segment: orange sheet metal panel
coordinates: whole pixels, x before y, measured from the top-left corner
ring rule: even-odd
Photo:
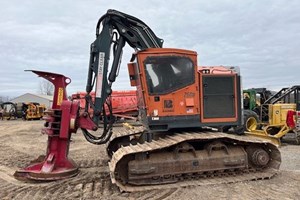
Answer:
[[[156,48],[154,49],[149,49],[142,51],[137,54],[138,65],[140,69],[141,75],[141,81],[145,102],[147,112],[147,116],[155,116],[156,112],[160,116],[173,116],[196,115],[200,113],[198,84],[197,61],[197,52],[193,51],[179,49],[163,48]],[[157,95],[150,95],[147,86],[147,81],[145,75],[145,70],[143,62],[147,57],[154,56],[161,56],[184,56],[190,58],[195,66],[195,80],[193,84],[187,86],[170,93]],[[159,95],[159,101],[154,99]]]

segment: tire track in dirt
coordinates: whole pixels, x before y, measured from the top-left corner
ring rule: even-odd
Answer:
[[[65,180],[40,184],[18,185],[4,180],[0,180],[0,199],[21,199],[19,200],[29,199],[96,199],[100,198],[105,199],[116,199],[121,200],[130,198],[133,199],[144,200],[153,199],[157,200],[178,199],[184,198],[187,195],[198,196],[200,189],[202,199],[257,199],[261,197],[268,197],[268,199],[277,199],[281,197],[283,198],[296,199],[299,195],[299,190],[298,179],[299,173],[294,174],[286,171],[270,180],[266,180],[245,182],[228,184],[213,185],[208,188],[203,186],[197,187],[177,188],[162,190],[158,190],[130,193],[121,193],[117,187],[111,183],[109,174],[104,167],[90,167],[97,161],[93,161],[90,165],[86,165],[87,168],[81,168],[80,174],[76,177]],[[285,183],[285,189],[281,189],[283,185],[278,183]],[[268,186],[269,187],[260,187],[263,185]]]
[[[169,199],[173,193],[174,193],[179,189],[175,188],[171,188],[173,189],[161,190],[159,190],[154,193],[156,194],[152,196],[154,197],[150,197],[152,198],[150,199],[161,200]]]
[[[86,159],[76,161],[80,169],[80,173],[76,177],[69,179],[59,181],[40,184],[32,184],[28,185],[27,183],[19,182],[12,177],[8,178],[7,176],[0,186],[1,191],[6,191],[6,193],[0,195],[1,199],[5,198],[10,199],[42,199],[40,198],[49,199],[56,199],[64,196],[64,198],[69,199],[79,198],[90,199],[102,197],[112,197],[114,196],[119,199],[126,199],[128,196],[142,200],[149,199],[153,199],[162,200],[167,198],[178,189],[156,190],[150,193],[146,192],[133,193],[129,195],[126,193],[121,193],[117,187],[111,183],[107,165],[109,159],[94,159],[90,160]],[[33,159],[33,157],[21,152],[19,152],[8,146],[0,145],[0,148],[5,151],[13,152],[14,157],[7,157],[0,161],[0,165],[8,166],[1,170],[11,175],[13,170],[8,167],[23,167],[28,164],[28,161]]]
[[[299,189],[300,191],[299,181],[291,179],[292,176],[299,176],[300,172],[291,176],[289,171],[288,173],[283,171],[282,173],[275,177],[269,180],[250,181],[244,182],[225,184],[220,184],[212,185],[208,187],[203,186],[199,186],[187,188],[180,188],[177,192],[172,195],[172,199],[183,199],[187,197],[198,197],[193,199],[210,199],[214,200],[225,199],[247,199],[251,200],[264,199],[272,200],[283,199],[299,199]]]
[[[80,173],[75,177],[65,180],[53,182],[35,184],[20,182],[14,179],[12,175],[15,169],[26,166],[32,160],[36,158],[39,152],[44,152],[45,145],[44,140],[40,134],[40,128],[37,126],[42,126],[42,122],[26,123],[15,121],[17,122],[6,122],[1,124],[0,129],[0,199],[8,200],[15,199],[25,200],[30,199],[36,200],[79,199],[106,199],[121,200],[134,199],[143,200],[150,199],[165,200],[188,199],[271,199],[299,199],[300,193],[300,182],[299,159],[298,154],[299,150],[298,146],[286,146],[280,149],[283,153],[283,169],[279,175],[270,180],[243,182],[239,183],[212,185],[208,186],[194,186],[181,188],[152,190],[147,192],[123,193],[114,185],[110,181],[107,164],[108,160],[105,154],[105,150],[104,146],[91,146],[78,134],[73,136],[73,143],[70,148],[70,154],[74,159],[80,168]],[[29,144],[31,146],[23,151],[22,148]],[[27,142],[35,140],[34,144]]]
[[[91,160],[81,160],[75,161],[78,167],[82,168],[86,168],[101,167],[107,167],[108,165],[109,160],[107,159],[93,159]]]
[[[13,179],[13,177],[7,177],[3,179],[0,184],[0,199],[41,199],[42,196],[45,199],[60,199],[63,195],[64,199],[72,199],[77,198],[90,199],[97,198],[105,196],[110,197],[114,194],[120,194],[119,190],[116,186],[111,183],[109,174],[107,165],[106,167],[107,160],[83,160],[79,162],[80,168],[80,173],[75,177],[68,179],[59,181],[44,183],[27,184]],[[11,173],[8,168],[2,168],[3,173]],[[9,181],[10,178],[14,181]]]
[[[118,187],[112,184],[110,180],[109,173],[107,167],[94,167],[95,163],[106,163],[103,161],[93,161],[88,163],[83,161],[85,168],[80,168],[80,173],[75,177],[69,179],[58,181],[45,183],[41,183],[26,185],[26,183],[17,184],[14,182],[9,182],[2,180],[0,184],[0,191],[6,191],[0,193],[0,199],[18,199],[22,200],[29,199],[59,199],[63,197],[65,199],[94,199],[98,198],[117,199],[127,199],[128,197],[141,200],[151,199],[162,200],[169,198],[178,189],[156,190],[150,192],[125,193],[121,193]]]
[[[178,188],[172,188],[170,189],[162,189],[158,190],[146,191],[136,192],[130,193],[130,197],[134,199],[141,200],[163,200],[170,199],[174,193],[175,193],[180,189]]]
[[[12,147],[2,144],[0,144],[0,148],[2,152],[6,152],[6,153],[1,155],[0,164],[1,165],[9,167],[12,167],[21,168],[26,166],[30,160],[33,160],[34,158],[32,155],[24,153],[12,148]],[[8,152],[10,153],[7,153]]]

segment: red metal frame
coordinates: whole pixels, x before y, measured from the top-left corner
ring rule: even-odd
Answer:
[[[69,146],[71,134],[77,130],[76,123],[77,118],[78,118],[79,102],[75,101],[72,102],[67,100],[66,86],[71,82],[70,78],[64,76],[60,74],[38,71],[31,71],[34,73],[48,80],[54,84],[55,88],[52,109],[47,111],[48,115],[44,119],[46,120],[45,127],[41,132],[48,135],[48,143],[46,155],[42,161],[36,161],[32,164],[22,169],[15,172],[14,176],[19,179],[46,180],[56,180],[74,176],[78,174],[78,168],[73,160],[68,158]],[[92,121],[88,122],[92,124]]]
[[[296,126],[296,123],[298,120],[295,120],[294,115],[296,118],[297,119],[300,117],[300,111],[297,111],[289,110],[287,113],[286,123],[288,127],[293,128],[297,127]]]
[[[126,91],[113,91],[111,95],[111,99],[113,115],[117,117],[130,119],[137,120],[138,111],[136,90],[128,90]],[[78,100],[80,103],[80,110],[84,111],[86,102],[85,97],[87,93],[85,92],[78,92],[74,94],[72,94],[72,100]],[[91,92],[90,94],[94,103],[95,100],[95,92]],[[88,113],[89,111],[90,116],[93,116],[93,109],[89,107]],[[105,106],[106,114],[109,116],[110,112],[107,106]]]

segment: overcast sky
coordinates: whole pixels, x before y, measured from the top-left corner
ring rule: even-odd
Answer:
[[[221,65],[240,66],[243,79],[243,88],[258,87],[266,87],[274,90],[295,85],[300,85],[300,0],[261,0],[257,1],[239,0],[185,0],[149,0],[145,1],[139,0],[122,1],[106,0],[87,0],[83,1],[69,0],[54,0],[50,1],[30,0],[22,1],[18,0],[0,1],[0,96],[7,96],[14,97],[28,92],[37,94],[41,78],[23,70],[28,69],[41,70],[64,74],[72,79],[72,83],[68,87],[68,94],[85,90],[88,64],[90,43],[95,40],[95,27],[98,20],[108,9],[116,9],[137,17],[150,26],[157,36],[164,39],[164,47],[170,47],[194,50],[198,52],[198,65]],[[128,47],[125,48],[120,74],[113,88],[119,90],[131,89],[127,72],[127,63],[133,50]]]

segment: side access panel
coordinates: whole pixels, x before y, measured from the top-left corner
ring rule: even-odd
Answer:
[[[230,75],[226,74],[227,75],[207,75],[203,74],[201,77],[202,80],[199,82],[203,84],[199,86],[201,91],[200,94],[200,98],[202,102],[201,117],[201,123],[214,123],[218,124],[221,122],[229,122],[233,125],[239,123],[239,115],[241,111],[239,99],[240,91],[238,90],[239,86],[238,76],[234,75],[235,74]]]
[[[203,95],[203,116],[205,119],[210,118],[230,118],[235,117],[235,99],[234,76],[203,76],[203,83],[202,87]]]

